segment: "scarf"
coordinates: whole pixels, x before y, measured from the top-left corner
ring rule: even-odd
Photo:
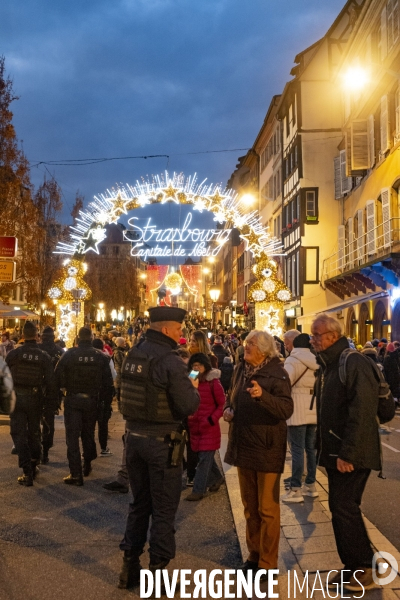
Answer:
[[[270,359],[268,357],[263,360],[263,362],[256,366],[255,367],[246,362],[244,364],[244,375],[246,380],[251,380],[257,372],[261,369],[268,363]]]

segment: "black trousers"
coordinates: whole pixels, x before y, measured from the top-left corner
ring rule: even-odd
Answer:
[[[361,567],[372,567],[373,551],[363,520],[360,508],[363,493],[371,471],[367,469],[357,469],[349,473],[342,473],[335,469],[327,469],[329,488],[329,507],[332,514],[332,522],[338,553],[346,569],[354,570]]]
[[[40,422],[42,411],[42,404],[41,399],[36,396],[28,394],[24,395],[17,393],[17,399],[14,412],[10,416],[10,432],[18,455],[19,467],[23,469],[24,473],[28,474],[32,473],[32,461],[39,461],[41,453],[41,445]]]
[[[49,449],[53,446],[54,441],[55,421],[54,409],[44,408],[42,416],[42,445],[44,453],[48,453]]]
[[[79,438],[81,438],[82,442],[84,460],[89,463],[96,458],[97,454],[95,440],[95,428],[97,416],[97,398],[88,398],[82,399],[75,396],[67,396],[64,401],[64,420],[66,432],[67,456],[69,462],[69,466],[72,476],[76,477],[82,475],[82,465]]]
[[[120,545],[120,550],[131,550],[138,555],[142,554],[147,538],[147,534],[151,518],[149,545],[150,561],[154,563],[174,558],[176,549],[175,540],[175,517],[179,504],[182,481],[182,467],[170,467],[168,463],[169,448],[167,443],[151,438],[136,437],[127,432],[125,440],[126,448],[126,460],[133,501],[129,506],[129,510],[124,538]]]

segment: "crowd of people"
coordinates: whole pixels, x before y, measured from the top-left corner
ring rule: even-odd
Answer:
[[[137,585],[151,516],[152,520],[149,542],[150,570],[164,569],[175,555],[174,521],[182,488],[193,487],[186,501],[200,501],[220,489],[225,480],[214,454],[221,446],[220,417],[230,424],[225,462],[237,467],[246,524],[247,559],[240,569],[245,573],[265,569],[262,579],[268,578],[268,570],[277,568],[280,527],[280,501],[290,504],[304,501],[304,496],[317,499],[316,464],[325,467],[329,482],[329,503],[338,553],[349,576],[346,586],[351,592],[372,587],[372,548],[360,513],[360,502],[371,470],[381,470],[379,427],[377,420],[380,384],[370,360],[381,369],[396,400],[400,397],[400,343],[374,340],[356,351],[353,342],[342,335],[339,322],[326,314],[318,315],[312,324],[311,335],[294,330],[286,331],[283,341],[263,331],[228,330],[221,327],[215,332],[186,319],[183,308],[157,307],[150,310],[150,319],[138,319],[127,328],[98,331],[82,327],[72,349],[67,350],[58,344],[51,327],[44,328],[40,336],[35,325],[26,321],[20,339],[4,330],[0,347],[1,394],[16,394],[15,410],[10,415],[11,434],[22,473],[17,483],[31,487],[38,473],[38,463],[48,463],[54,435],[54,416],[63,405],[69,473],[64,479],[66,485],[83,486],[97,456],[95,429],[97,423],[101,457],[111,456],[107,443],[113,398],[126,421],[121,466],[115,480],[102,486],[109,491],[127,493],[131,488],[132,496],[125,534],[119,548],[125,553],[118,587],[127,588]],[[280,499],[280,479],[289,446],[292,458],[292,474],[285,480],[286,492]],[[345,381],[339,375],[342,353],[352,347],[354,351],[349,359]],[[340,573],[329,582],[330,588],[338,585]],[[303,481],[305,453],[307,471]]]

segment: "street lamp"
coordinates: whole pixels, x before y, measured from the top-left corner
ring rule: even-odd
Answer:
[[[220,290],[216,287],[212,287],[209,291],[209,295],[212,301],[212,326],[214,330],[215,324],[214,304],[218,301],[220,294]]]

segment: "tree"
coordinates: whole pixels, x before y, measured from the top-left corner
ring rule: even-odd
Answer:
[[[0,235],[17,236],[19,245],[19,249],[17,261],[17,271],[18,281],[14,284],[1,286],[0,291],[2,299],[8,299],[10,292],[18,283],[26,282],[26,275],[32,271],[35,260],[32,246],[37,222],[37,211],[32,200],[32,185],[30,179],[29,164],[23,152],[19,146],[12,120],[13,116],[10,104],[19,98],[14,93],[12,80],[6,75],[5,64],[5,59],[2,55],[0,59],[0,204],[1,210]]]

